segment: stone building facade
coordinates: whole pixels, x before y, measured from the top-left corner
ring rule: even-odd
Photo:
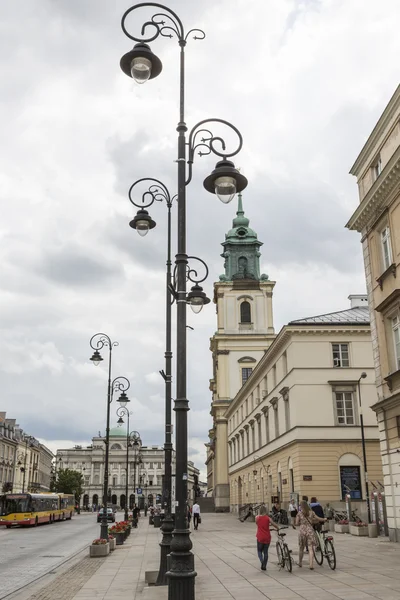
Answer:
[[[350,171],[357,179],[360,203],[346,226],[350,229],[360,232],[363,252],[371,323],[376,385],[378,398],[374,406],[379,425],[390,540],[400,541],[400,466],[398,456],[400,449],[400,293],[399,280],[400,242],[400,85],[395,92],[366,142]]]
[[[273,499],[278,499],[286,508],[291,497],[297,499],[304,495],[316,495],[322,502],[340,505],[343,501],[344,490],[349,489],[355,502],[360,502],[360,511],[365,514],[366,475],[364,471],[361,439],[360,416],[362,410],[365,426],[368,478],[377,488],[382,480],[382,468],[379,449],[379,433],[374,413],[369,407],[377,401],[374,383],[374,367],[367,296],[350,296],[350,306],[341,311],[290,322],[275,336],[273,323],[272,298],[275,283],[259,273],[260,243],[244,215],[242,201],[239,196],[238,212],[224,243],[225,273],[215,285],[214,301],[217,307],[217,330],[211,341],[213,376],[211,381],[213,425],[207,445],[207,474],[208,494],[214,497],[216,511],[236,511],[243,505],[264,502],[270,507]],[[367,378],[361,380],[361,395],[358,394],[358,382],[365,371]]]
[[[228,424],[229,470],[231,510],[236,511],[243,505],[265,502],[270,509],[276,499],[286,508],[292,496],[297,502],[303,495],[316,496],[323,503],[340,506],[348,490],[355,503],[359,502],[359,514],[364,515],[366,493],[361,440],[360,419],[361,409],[363,414],[369,480],[377,486],[382,479],[382,468],[379,449],[379,433],[374,413],[369,407],[376,402],[373,361],[367,297],[353,295],[350,307],[342,311],[294,321],[284,326],[249,378],[232,401],[225,414]],[[360,387],[361,397],[358,393],[358,380],[364,371],[367,375]]]
[[[17,424],[15,419],[8,419],[5,412],[0,412],[0,491],[8,491],[16,493],[26,492],[49,491],[54,454],[34,437],[24,433],[23,429]]]
[[[139,446],[129,448],[128,461],[128,505],[131,509],[136,502],[142,509],[146,503],[150,506],[161,502],[163,478],[164,472],[164,448],[159,446],[144,446],[141,441]],[[68,468],[82,473],[84,480],[83,493],[81,499],[82,506],[102,504],[103,494],[105,445],[105,438],[100,435],[92,438],[92,443],[89,447],[76,446],[72,448],[57,450],[56,457],[57,470]],[[109,484],[108,493],[109,501],[112,505],[124,508],[126,500],[126,466],[127,446],[126,431],[120,427],[110,429],[109,473]],[[199,471],[190,460],[188,466],[188,501],[193,503],[194,495],[194,486],[198,485]],[[175,453],[173,452],[172,472],[175,473]],[[173,476],[172,493],[172,499],[175,495],[174,477]]]

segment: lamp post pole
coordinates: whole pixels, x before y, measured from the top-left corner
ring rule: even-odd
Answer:
[[[126,465],[125,469],[126,471],[125,494],[124,519],[127,521],[129,516],[128,513],[129,506],[128,505],[128,487],[129,465],[129,458],[130,436],[130,417],[133,413],[126,408],[126,401],[124,402],[120,402],[121,406],[117,409],[116,413],[119,418],[117,422],[119,425],[124,423],[123,416],[127,417],[126,445]]]
[[[361,379],[365,379],[368,375],[364,372],[363,372],[357,382],[358,388],[359,407],[360,421],[361,435],[362,447],[363,459],[365,482],[366,499],[367,509],[368,523],[371,523],[371,516],[370,503],[369,492],[368,473],[367,464],[366,449],[364,429],[363,412],[361,397],[361,384],[360,386]]]
[[[136,181],[129,189],[129,198],[132,204],[140,208],[137,216],[131,221],[130,226],[142,235],[148,232],[139,227],[144,215],[143,207],[147,208],[156,202],[165,202],[168,210],[167,215],[167,249],[166,272],[166,325],[165,358],[165,370],[159,371],[165,382],[165,430],[164,453],[164,472],[162,494],[162,502],[166,513],[161,528],[163,536],[160,545],[161,551],[159,572],[155,585],[167,585],[167,556],[170,552],[170,546],[172,539],[172,532],[174,528],[171,510],[172,466],[172,349],[171,344],[172,330],[171,315],[174,298],[171,292],[172,280],[171,239],[171,209],[176,196],[171,197],[167,188],[161,181],[153,178],[143,178]],[[142,203],[138,204],[132,197],[133,190],[142,182],[148,184],[149,188],[142,197]]]
[[[99,351],[105,347],[109,349],[108,377],[107,394],[107,416],[106,418],[105,457],[103,491],[103,509],[100,533],[100,538],[108,540],[108,522],[107,518],[108,500],[109,459],[109,444],[110,422],[110,408],[113,398],[114,391],[121,391],[119,401],[122,405],[129,401],[126,392],[130,386],[129,380],[124,377],[118,377],[111,381],[112,365],[112,349],[120,344],[117,342],[112,342],[109,336],[103,333],[96,333],[90,340],[90,345],[94,352],[90,359],[96,367],[103,359]]]
[[[177,253],[175,258],[174,287],[173,296],[177,304],[176,398],[175,402],[176,422],[175,444],[176,450],[176,490],[175,527],[170,547],[171,562],[168,577],[168,600],[195,600],[195,582],[194,557],[191,552],[192,544],[187,526],[187,465],[188,447],[187,414],[190,406],[187,397],[187,351],[186,328],[186,304],[190,303],[196,313],[209,301],[197,281],[188,295],[185,284],[194,272],[188,268],[188,256],[186,252],[186,187],[191,181],[195,150],[201,147],[205,150],[199,155],[212,153],[222,158],[217,164],[215,170],[204,180],[204,187],[212,193],[216,193],[223,203],[231,202],[236,192],[242,191],[247,186],[247,180],[228,159],[239,152],[242,146],[242,135],[233,125],[220,119],[206,119],[194,125],[186,141],[187,127],[185,121],[185,48],[189,34],[195,33],[194,39],[205,39],[205,33],[198,29],[192,29],[186,34],[182,23],[177,14],[167,7],[157,3],[147,2],[135,5],[127,10],[122,17],[121,27],[125,35],[137,43],[134,48],[122,57],[120,64],[122,71],[140,84],[159,75],[162,69],[162,62],[151,50],[148,44],[159,36],[168,37],[177,37],[180,49],[179,120],[177,127],[178,134],[177,179],[178,214]],[[151,20],[147,19],[141,29],[141,38],[131,35],[126,28],[126,19],[134,10],[152,6],[156,11]],[[233,153],[226,152],[226,144],[221,136],[214,136],[205,125],[212,122],[223,124],[232,129],[239,137],[239,146]],[[143,236],[156,225],[143,206],[131,224]],[[216,149],[216,144],[220,145],[222,152]]]

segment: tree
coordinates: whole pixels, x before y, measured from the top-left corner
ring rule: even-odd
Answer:
[[[80,499],[83,491],[83,487],[84,479],[82,474],[76,471],[66,468],[68,469],[59,469],[57,474],[57,478],[54,484],[54,491],[60,493],[71,494],[75,494],[75,500],[80,506]]]
[[[2,492],[4,493],[11,492],[13,487],[13,486],[12,482],[4,482],[2,488]]]

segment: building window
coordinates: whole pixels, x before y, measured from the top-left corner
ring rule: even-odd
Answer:
[[[249,302],[245,301],[241,303],[240,308],[240,322],[243,323],[251,323],[251,307]]]
[[[353,398],[353,392],[346,391],[348,392],[335,392],[336,411],[337,423],[339,425],[355,425]]]
[[[244,384],[250,376],[252,372],[252,368],[242,368],[242,385],[244,385]],[[243,416],[242,417],[243,419]]]
[[[258,419],[257,424],[258,422],[258,448],[261,448],[262,446],[262,428],[261,419]]]
[[[392,320],[392,328],[393,332],[394,348],[395,362],[396,370],[400,370],[400,320],[397,314]]]
[[[373,180],[376,181],[380,175],[382,171],[382,163],[380,155],[372,166],[372,168]]]
[[[389,226],[386,226],[381,232],[382,259],[383,263],[384,271],[388,269],[392,263],[392,255],[390,235],[390,231]]]
[[[397,437],[400,438],[400,415],[396,416],[397,433]]]
[[[333,366],[336,368],[349,367],[349,346],[346,342],[341,344],[332,344],[333,362]]]
[[[115,475],[112,479],[112,485],[113,487],[117,486],[117,478]]]

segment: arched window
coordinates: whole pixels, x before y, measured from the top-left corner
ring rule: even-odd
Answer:
[[[243,301],[240,306],[240,322],[243,323],[251,323],[251,310],[250,303],[247,301]]]
[[[115,443],[115,445],[114,443],[111,447],[111,450],[121,450],[121,448],[120,444]]]

